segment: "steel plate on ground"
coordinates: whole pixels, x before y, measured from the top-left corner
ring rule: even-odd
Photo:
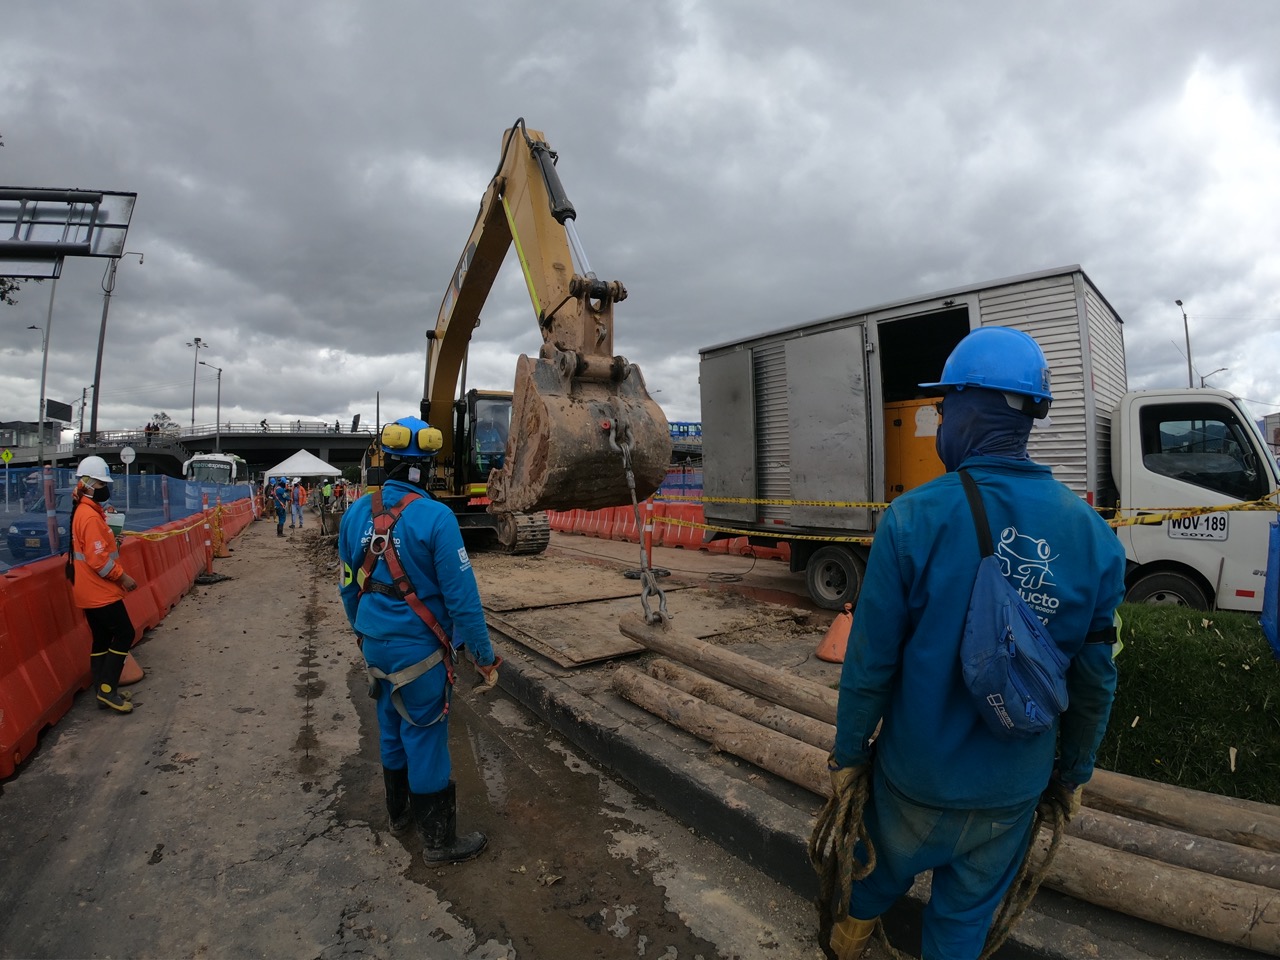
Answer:
[[[472,560],[485,610],[500,613],[619,598],[632,597],[639,604],[640,585],[638,581],[628,579],[617,569],[565,558],[540,555],[521,556],[493,553],[477,553]],[[663,585],[668,592],[690,588]]]
[[[624,615],[639,613],[641,609],[638,596],[489,614],[490,625],[513,640],[568,668],[643,652],[643,647],[621,634],[618,624]],[[690,589],[676,592],[667,591],[667,607],[680,631],[702,638],[732,643],[736,635],[778,624],[793,622],[797,612],[789,608],[759,603],[737,595]]]

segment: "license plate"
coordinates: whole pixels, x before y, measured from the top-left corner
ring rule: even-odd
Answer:
[[[1169,538],[1221,541],[1228,540],[1228,512],[1220,512],[1173,519],[1169,521],[1168,534]]]
[[[41,546],[41,540],[38,538],[25,538],[25,546],[29,548],[37,548]]]

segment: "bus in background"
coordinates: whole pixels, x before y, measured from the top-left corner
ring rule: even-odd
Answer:
[[[214,505],[221,491],[224,500],[230,499],[227,491],[219,489],[230,485],[247,486],[249,482],[248,462],[234,454],[218,453],[199,453],[183,463],[183,478],[186,482],[185,489],[185,503],[189,512],[202,510],[204,496],[208,496],[210,506]]]

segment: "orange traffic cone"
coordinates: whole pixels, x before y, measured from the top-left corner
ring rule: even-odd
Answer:
[[[846,603],[842,612],[838,614],[815,652],[817,658],[827,662],[836,663],[843,663],[852,622],[852,603]]]
[[[137,682],[143,679],[145,675],[143,670],[130,652],[126,657],[125,663],[118,682],[120,686],[132,684]]]

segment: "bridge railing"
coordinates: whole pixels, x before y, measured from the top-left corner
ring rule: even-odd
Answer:
[[[369,428],[361,428],[352,432],[349,427],[338,422],[331,423],[299,420],[274,422],[264,420],[256,423],[221,423],[220,428],[222,434],[234,433],[239,434],[266,433],[273,434],[353,434],[372,437],[374,432]],[[203,424],[186,433],[186,435],[208,436],[214,434],[219,428],[218,424]]]

